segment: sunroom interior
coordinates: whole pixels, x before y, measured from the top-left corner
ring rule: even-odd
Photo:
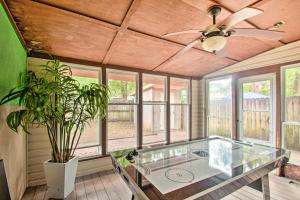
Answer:
[[[290,0],[162,0],[91,0],[87,1],[53,0],[1,0],[0,9],[0,61],[1,65],[0,98],[4,97],[13,88],[22,86],[21,74],[31,71],[41,74],[41,66],[54,57],[62,63],[69,66],[72,72],[71,77],[81,85],[100,84],[109,89],[110,96],[106,105],[107,110],[104,118],[96,117],[88,123],[83,130],[73,155],[79,158],[74,189],[66,199],[144,199],[134,194],[112,163],[112,152],[130,149],[146,150],[189,143],[217,136],[226,140],[244,142],[249,145],[255,144],[268,148],[286,149],[289,158],[279,170],[272,170],[269,176],[270,184],[270,199],[300,199],[300,27],[299,16],[300,1]],[[6,123],[8,114],[23,107],[15,102],[11,102],[0,106],[0,161],[0,199],[50,199],[44,169],[44,162],[51,159],[52,153],[46,128],[42,126],[28,125],[29,135],[22,130],[15,133]],[[227,42],[221,53],[208,51],[199,42],[187,50],[180,51],[192,42],[199,40],[199,33],[176,34],[165,37],[166,34],[187,30],[204,29],[212,24],[212,19],[207,14],[207,10],[215,5],[220,5],[221,13],[213,20],[220,21],[246,8],[252,8],[260,10],[262,14],[248,18],[236,24],[234,28],[267,30],[282,33],[282,38],[274,40],[256,37],[226,36]],[[260,192],[245,185],[225,195],[224,199],[269,199]],[[152,196],[145,192],[148,199],[172,199],[158,189],[160,195]],[[219,196],[210,199],[221,199]]]

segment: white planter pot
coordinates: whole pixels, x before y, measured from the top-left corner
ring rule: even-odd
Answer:
[[[78,161],[79,157],[74,157],[66,163],[57,163],[49,162],[50,160],[44,162],[44,168],[48,189],[47,194],[48,198],[64,199],[65,198],[74,190],[74,187],[77,169]]]

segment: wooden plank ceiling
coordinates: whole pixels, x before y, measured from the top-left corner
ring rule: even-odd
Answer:
[[[289,0],[156,0],[38,0],[7,0],[6,2],[26,42],[27,47],[34,50],[41,49],[48,50],[53,54],[59,56],[122,66],[189,76],[198,77],[225,67],[271,49],[300,39],[300,30],[296,27],[300,27],[300,11],[300,1]],[[198,36],[191,34],[162,38],[161,36],[167,33],[191,29],[205,28],[212,23],[206,12],[209,6],[219,4],[223,7],[221,15],[216,20],[222,20],[230,14],[248,6],[263,9],[264,13],[239,24],[235,27],[266,28],[272,27],[275,22],[282,21],[286,23],[277,30],[286,32],[282,41],[275,42],[243,37],[230,37],[226,46],[226,57],[220,57],[204,51],[199,44],[182,56],[170,61],[169,58]]]

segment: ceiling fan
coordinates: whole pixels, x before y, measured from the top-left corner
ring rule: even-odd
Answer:
[[[250,28],[233,28],[236,24],[244,20],[249,18],[263,13],[263,11],[255,8],[246,7],[237,12],[232,14],[222,21],[216,24],[216,17],[221,13],[221,7],[218,5],[214,5],[208,9],[208,14],[213,20],[213,24],[209,26],[204,30],[188,30],[179,32],[169,33],[162,36],[162,37],[166,37],[190,33],[195,34],[199,34],[198,38],[190,43],[174,55],[173,59],[185,53],[197,44],[201,43],[204,50],[218,55],[217,52],[223,49],[227,42],[227,37],[235,36],[252,37],[260,38],[270,40],[280,40],[284,33],[279,31],[269,30]]]

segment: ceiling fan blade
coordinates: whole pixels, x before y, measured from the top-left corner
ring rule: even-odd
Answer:
[[[203,31],[195,29],[193,29],[191,30],[184,31],[169,33],[162,36],[163,37],[173,36],[176,35],[187,34],[191,33],[196,34],[201,34]]]
[[[200,39],[197,39],[190,43],[186,46],[180,50],[174,55],[167,60],[169,62],[170,62],[181,56],[191,49],[192,48],[198,43],[200,43]]]
[[[269,30],[258,29],[244,28],[235,28],[237,29],[233,29],[232,33],[231,31],[231,36],[238,36],[253,37],[266,39],[271,40],[279,40],[283,37],[284,33],[284,32]]]
[[[218,27],[222,26],[226,26],[225,27],[224,31],[226,32],[227,31],[235,25],[240,22],[251,17],[258,15],[263,13],[263,11],[255,8],[250,8],[246,7],[248,8],[244,8],[237,12],[229,16],[224,20],[222,22],[218,23]]]
[[[223,49],[215,53],[215,55],[222,58],[226,58],[227,56],[227,52],[225,48],[223,48]]]

